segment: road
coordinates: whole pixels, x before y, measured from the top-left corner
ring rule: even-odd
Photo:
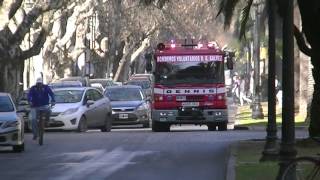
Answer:
[[[196,180],[219,180],[225,179],[226,165],[228,157],[228,148],[230,144],[238,140],[255,139],[261,139],[265,137],[265,132],[261,131],[239,131],[209,132],[206,127],[186,126],[173,128],[173,132],[163,133],[154,133],[149,129],[134,128],[120,129],[114,129],[109,133],[102,133],[98,131],[90,131],[86,133],[64,132],[49,132],[45,134],[45,145],[40,147],[35,141],[31,140],[31,134],[26,134],[26,151],[23,153],[12,153],[5,149],[0,147],[0,180],[42,180],[46,179],[53,180]],[[304,136],[304,133],[298,133],[299,136]]]

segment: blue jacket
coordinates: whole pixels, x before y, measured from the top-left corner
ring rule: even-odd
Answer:
[[[28,95],[28,101],[30,102],[30,106],[33,107],[38,107],[46,105],[49,105],[49,95],[51,98],[51,102],[55,102],[55,99],[54,94],[51,89],[48,85],[42,85],[42,88],[38,89],[36,85],[31,87],[29,92]]]

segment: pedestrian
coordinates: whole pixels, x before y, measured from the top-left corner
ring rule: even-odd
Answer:
[[[41,78],[37,78],[36,83],[35,85],[31,87],[29,92],[28,95],[28,99],[31,109],[30,111],[31,115],[32,128],[33,136],[33,140],[36,140],[38,135],[38,128],[37,117],[39,113],[39,110],[47,110],[50,114],[50,110],[49,103],[51,97],[51,105],[53,106],[55,103],[55,98],[54,94],[49,86],[44,84],[42,78],[40,77]]]
[[[237,101],[240,100],[240,88],[239,90],[240,84],[240,79],[238,75],[236,73],[235,76],[233,78],[233,86],[232,91],[234,103],[235,102]]]
[[[251,103],[252,101],[251,99],[247,98],[246,94],[246,90],[245,86],[246,82],[243,76],[241,76],[240,79],[240,87],[239,85],[240,89],[239,95],[240,101],[240,105],[242,106],[244,105],[244,101],[248,102],[246,103]]]
[[[282,107],[282,91],[281,84],[276,75],[275,80],[275,84],[276,96],[276,100],[278,103],[279,107]]]

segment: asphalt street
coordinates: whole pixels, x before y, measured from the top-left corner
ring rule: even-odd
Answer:
[[[209,132],[205,126],[201,127],[194,126],[172,127],[172,132],[164,133],[153,133],[150,129],[136,128],[114,129],[108,133],[104,133],[97,131],[90,131],[85,133],[67,132],[47,132],[45,135],[45,143],[42,147],[32,140],[31,134],[26,134],[26,151],[22,153],[12,153],[9,148],[0,147],[0,180],[42,180],[46,179],[53,180],[210,180],[221,180],[225,179],[226,168],[228,157],[228,148],[230,144],[240,140],[253,139],[261,139],[265,138],[265,131],[247,131],[243,130],[236,131],[232,130],[221,132]],[[306,136],[306,132],[298,132],[297,136],[303,137]]]

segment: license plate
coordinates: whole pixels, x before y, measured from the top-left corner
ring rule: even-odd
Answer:
[[[128,119],[128,114],[119,114],[119,119]]]
[[[182,106],[185,107],[195,107],[199,106],[199,102],[182,102]]]
[[[186,96],[176,96],[176,101],[185,101],[186,100]]]

